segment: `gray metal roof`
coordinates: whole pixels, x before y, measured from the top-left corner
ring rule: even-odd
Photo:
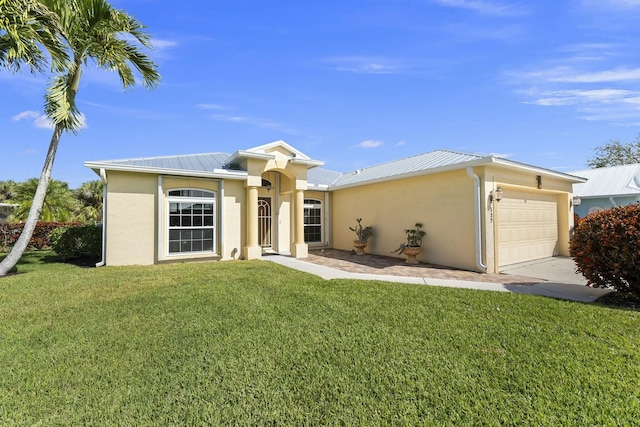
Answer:
[[[377,180],[386,179],[398,176],[421,172],[429,170],[482,159],[483,157],[475,154],[463,153],[445,150],[434,151],[392,161],[343,174],[333,185],[340,187],[355,185]]]
[[[223,169],[226,161],[230,156],[228,153],[214,152],[216,153],[209,153],[184,155],[153,157],[138,158],[114,160],[103,161],[98,163],[106,165],[135,167],[161,169],[207,172],[217,169]]]
[[[577,182],[582,179],[557,172],[494,157],[446,150],[437,150],[384,163],[346,173],[337,172],[319,167],[308,168],[308,189],[328,190],[348,187],[418,175],[466,166],[493,163],[511,167],[536,169],[534,171],[554,174]],[[86,166],[97,170],[101,168],[184,175],[190,175],[223,178],[243,179],[247,172],[227,165],[233,156],[222,152],[213,153],[137,158],[91,162],[85,162]]]
[[[574,195],[585,198],[594,197],[601,197],[617,195],[636,195],[640,194],[640,164],[627,165],[585,170],[572,173],[574,175],[580,176],[588,179],[587,183],[574,184],[573,189]]]
[[[309,185],[310,184],[317,187],[320,186],[330,186],[340,178],[343,174],[339,172],[334,171],[322,168],[317,167],[308,170],[307,180]]]

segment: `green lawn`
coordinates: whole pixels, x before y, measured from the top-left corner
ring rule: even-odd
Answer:
[[[18,274],[0,280],[0,425],[320,425],[631,425],[640,421],[640,312],[533,296],[424,286],[341,280],[327,281],[265,261],[179,264],[145,267],[110,267],[87,269],[54,262],[52,255],[31,253],[24,258]]]

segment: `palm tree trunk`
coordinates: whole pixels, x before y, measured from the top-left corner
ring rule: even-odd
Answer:
[[[57,124],[52,135],[48,151],[36,191],[35,196],[22,232],[20,236],[10,252],[0,264],[0,277],[7,275],[17,263],[20,259],[25,251],[31,239],[42,210],[49,183],[57,149],[64,128],[62,124]]]

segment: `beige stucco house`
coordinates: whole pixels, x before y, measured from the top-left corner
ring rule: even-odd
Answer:
[[[438,150],[342,174],[322,168],[323,162],[310,158],[284,141],[275,142],[230,154],[218,153],[86,162],[105,182],[104,248],[103,261],[108,265],[151,264],[173,261],[202,260],[258,259],[270,251],[302,258],[307,257],[309,248],[329,247],[351,251],[354,233],[348,229],[361,217],[364,225],[372,225],[376,233],[366,252],[388,256],[405,240],[404,230],[421,221],[427,234],[420,259],[425,262],[489,273],[499,272],[502,266],[557,255],[568,255],[568,246],[573,223],[572,184],[584,182],[582,178],[497,157]]]

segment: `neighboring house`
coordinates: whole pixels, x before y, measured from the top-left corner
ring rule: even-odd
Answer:
[[[0,203],[0,224],[7,222],[8,217],[10,216],[12,211],[16,205],[14,204]]]
[[[355,235],[347,227],[356,225],[356,217],[375,228],[375,234],[366,252],[388,256],[405,240],[404,230],[422,221],[426,234],[420,261],[476,271],[497,272],[505,265],[557,255],[568,255],[568,244],[573,223],[572,184],[584,182],[582,178],[501,158],[439,150],[378,165],[343,174],[321,168],[324,162],[312,159],[283,141],[275,142],[230,154],[216,153],[86,162],[105,182],[104,225],[104,262],[109,265],[150,264],[172,261],[211,259],[259,259],[264,253],[276,252],[302,258],[307,256],[309,247],[330,247],[351,251]]]
[[[618,206],[623,206],[640,202],[640,164],[626,165],[584,170],[572,173],[574,175],[586,178],[587,182],[574,184],[573,188],[574,196],[580,198],[580,204],[575,206],[575,212],[580,217],[584,217],[588,214]]]

